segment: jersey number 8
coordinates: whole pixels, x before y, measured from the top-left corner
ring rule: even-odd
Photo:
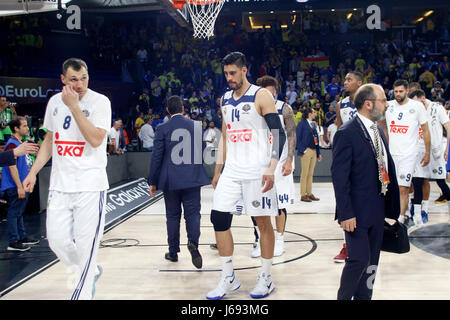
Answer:
[[[71,120],[71,116],[69,115],[65,117],[63,125],[63,128],[67,130],[70,126]]]

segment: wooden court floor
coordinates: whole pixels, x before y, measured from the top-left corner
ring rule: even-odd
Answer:
[[[217,251],[210,249],[209,245],[214,242],[214,232],[209,220],[212,198],[212,187],[204,187],[202,191],[202,211],[200,249],[203,258],[203,267],[200,272],[193,266],[186,245],[187,240],[183,219],[181,226],[181,250],[178,263],[174,263],[163,259],[167,248],[164,204],[162,200],[122,223],[103,236],[104,246],[99,250],[98,261],[105,271],[96,286],[95,300],[204,300],[207,292],[216,286],[220,273],[220,263]],[[343,243],[343,233],[334,220],[334,195],[331,183],[314,183],[313,192],[322,201],[310,203],[297,201],[288,216],[285,237],[285,254],[274,259],[272,274],[276,289],[268,299],[280,300],[335,300],[343,264],[333,263],[333,257],[339,253]],[[382,252],[372,299],[383,300],[407,300],[450,299],[450,260],[431,254],[411,245],[411,252],[401,255]],[[237,275],[242,285],[238,291],[224,298],[228,300],[250,300],[249,292],[254,288],[261,260],[250,258],[254,239],[251,219],[244,216],[236,216],[233,221],[232,230],[235,243],[233,262]],[[57,263],[7,294],[2,299],[26,300],[37,299],[65,300],[70,298],[74,281],[68,269],[61,263]],[[447,204],[436,205],[430,201],[430,220],[426,226],[448,222]],[[433,182],[430,200],[436,199],[439,195],[437,187]],[[297,195],[300,186],[296,183]]]

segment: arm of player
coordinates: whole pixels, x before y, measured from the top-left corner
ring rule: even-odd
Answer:
[[[65,86],[62,91],[62,98],[63,102],[67,105],[71,112],[83,136],[90,145],[95,148],[99,147],[102,143],[105,136],[107,132],[103,129],[95,127],[87,118],[82,111],[78,104],[79,100],[79,96],[77,92],[73,90],[70,86]]]
[[[338,102],[336,106],[336,125],[338,130],[339,128],[342,124],[343,124],[342,119],[340,115],[340,102]]]
[[[36,177],[38,173],[51,157],[52,155],[52,148],[53,132],[49,130],[45,136],[45,137],[37,155],[36,159],[27,176],[22,183],[24,188],[25,192],[33,192],[34,186],[36,182]]]
[[[450,121],[449,121],[444,124],[445,131],[446,129],[447,134],[446,138],[447,138],[446,148],[444,154],[444,158],[446,162],[448,159],[448,153],[450,141]]]
[[[289,175],[292,171],[292,162],[294,161],[294,157],[296,144],[296,127],[292,108],[286,103],[282,111],[286,134],[287,135],[288,151],[288,156],[282,168],[282,172],[283,176]]]
[[[263,188],[262,192],[264,193],[272,189],[274,182],[274,173],[283,149],[286,138],[278,113],[275,107],[275,101],[272,94],[266,89],[262,88],[257,93],[255,99],[255,105],[259,114],[263,116],[273,136],[273,142],[272,157],[268,168],[263,176],[262,183]]]
[[[214,176],[212,180],[212,185],[215,190],[216,187],[223,167],[226,159],[226,150],[227,146],[226,137],[226,132],[227,128],[224,119],[222,119],[222,134],[218,144],[218,149],[216,159],[216,164],[214,174]],[[221,106],[222,102],[220,102]]]
[[[429,130],[427,121],[426,123],[422,124],[421,126],[423,133],[423,139],[425,144],[426,152],[424,156],[421,160],[420,162],[424,168],[430,161],[430,151],[431,139]]]
[[[11,176],[17,187],[18,199],[24,199],[25,197],[25,192],[21,182],[20,179],[17,167],[16,165],[11,165],[13,166],[9,166],[9,171],[10,169]]]

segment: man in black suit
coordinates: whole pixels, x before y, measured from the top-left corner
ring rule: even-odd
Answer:
[[[200,234],[200,206],[201,187],[211,183],[207,176],[203,166],[202,123],[188,119],[183,116],[184,109],[182,99],[178,96],[171,96],[167,102],[167,111],[171,118],[166,123],[160,124],[156,130],[148,180],[151,196],[154,197],[157,189],[163,191],[166,209],[166,220],[168,236],[169,252],[166,253],[165,258],[174,262],[178,261],[180,230],[181,206],[183,203],[188,241],[188,248],[191,254],[193,264],[198,268],[202,268],[202,258],[198,250],[198,245]]]
[[[348,256],[342,273],[340,287],[338,293],[338,300],[371,300],[373,291],[373,284],[375,277],[383,238],[384,222],[385,218],[397,219],[400,212],[400,198],[394,163],[391,157],[386,139],[383,132],[376,122],[384,119],[385,111],[388,106],[382,87],[374,84],[368,84],[360,87],[355,95],[355,105],[357,109],[357,116],[342,126],[337,132],[334,138],[333,159],[331,169],[336,201],[336,218],[345,232],[345,238],[348,250]]]

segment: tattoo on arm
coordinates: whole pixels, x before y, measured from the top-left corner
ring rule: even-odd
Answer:
[[[282,112],[284,121],[287,139],[288,147],[288,157],[292,159],[292,161],[295,153],[296,143],[296,127],[294,119],[294,117],[292,109],[289,105],[286,104],[283,108]]]

